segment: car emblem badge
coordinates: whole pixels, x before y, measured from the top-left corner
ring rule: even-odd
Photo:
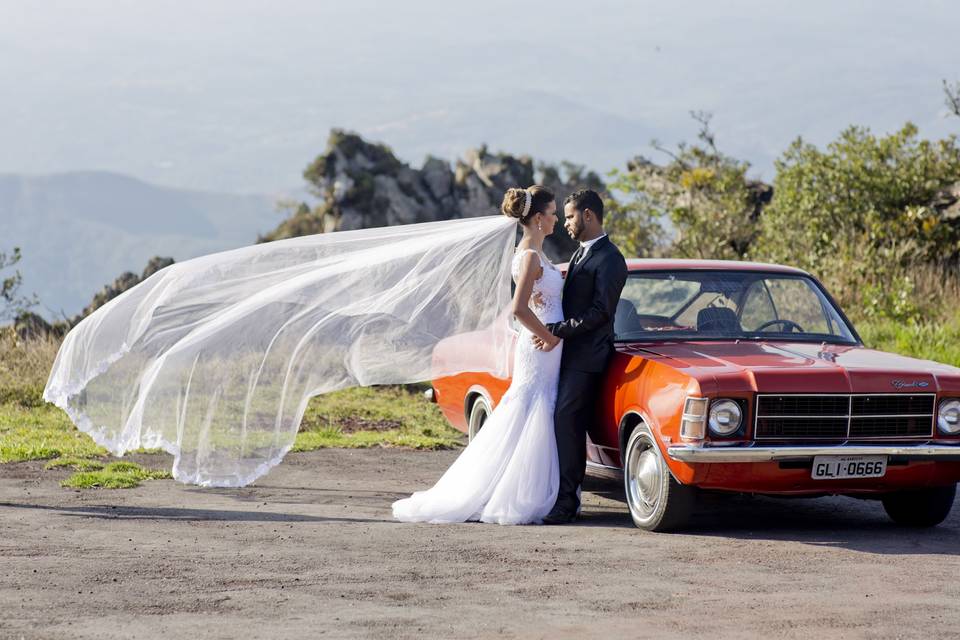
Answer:
[[[891,382],[894,387],[898,389],[911,388],[925,388],[929,386],[929,383],[925,381],[914,381],[908,382],[898,379]]]

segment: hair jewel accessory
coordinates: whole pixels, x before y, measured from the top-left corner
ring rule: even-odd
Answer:
[[[524,208],[522,213],[521,218],[522,219],[527,217],[531,209],[532,203],[532,196],[528,190],[524,190],[525,196],[525,201]]]

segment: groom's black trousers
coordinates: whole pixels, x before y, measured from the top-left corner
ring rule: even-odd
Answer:
[[[586,461],[586,433],[596,414],[596,403],[603,372],[587,372],[570,369],[561,368],[559,378],[557,399],[554,417],[559,463],[560,479],[559,491],[556,506],[564,510],[571,511],[576,510],[579,505],[577,490],[584,480]]]

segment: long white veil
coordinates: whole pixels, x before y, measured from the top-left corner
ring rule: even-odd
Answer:
[[[206,486],[244,486],[269,471],[291,448],[309,397],[350,386],[413,382],[470,370],[481,370],[504,376],[509,364],[507,339],[491,343],[482,363],[472,353],[469,364],[457,358],[432,359],[433,348],[446,337],[495,327],[510,299],[510,265],[516,230],[516,221],[502,215],[316,235],[266,243],[195,258],[169,266],[95,311],[70,331],[60,348],[43,396],[66,411],[76,426],[117,456],[140,447],[161,448],[174,456],[173,476],[180,481]]]

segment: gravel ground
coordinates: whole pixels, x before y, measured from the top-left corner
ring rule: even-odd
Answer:
[[[591,480],[584,494],[584,518],[575,525],[556,527],[502,527],[494,525],[413,525],[391,522],[390,501],[431,484],[457,453],[381,450],[327,450],[293,455],[255,486],[236,490],[199,489],[168,481],[152,481],[132,490],[66,490],[57,485],[68,472],[42,471],[42,462],[0,465],[0,638],[486,638],[680,637],[955,638],[960,634],[960,507],[939,528],[917,531],[898,529],[888,521],[879,503],[849,499],[785,500],[731,496],[710,497],[688,533],[650,535],[631,526],[619,485]],[[158,467],[167,463],[163,458],[140,457]]]

